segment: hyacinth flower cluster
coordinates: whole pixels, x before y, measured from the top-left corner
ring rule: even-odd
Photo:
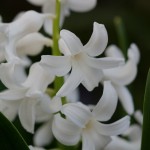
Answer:
[[[134,81],[137,74],[137,69],[140,58],[139,48],[133,42],[128,49],[128,57],[126,61],[122,52],[117,46],[113,45],[108,46],[108,36],[107,31],[104,25],[97,22],[93,22],[93,31],[87,43],[83,45],[79,38],[72,32],[66,29],[59,30],[62,26],[66,16],[70,15],[71,11],[80,12],[85,12],[93,9],[96,5],[96,0],[28,0],[32,4],[43,7],[41,13],[31,10],[23,13],[10,23],[0,23],[0,80],[5,85],[6,89],[0,92],[0,110],[11,122],[18,116],[23,127],[26,131],[33,134],[33,146],[29,146],[30,150],[42,150],[55,139],[59,142],[67,146],[72,146],[81,145],[82,150],[140,150],[141,137],[142,115],[134,109],[134,105],[132,95],[126,86]],[[80,102],[78,87],[81,83],[90,92],[101,83],[103,86],[103,93],[96,105],[86,105]],[[117,109],[118,100],[120,101],[127,115],[115,121],[108,123]],[[45,46],[50,50],[49,55],[42,55],[39,61],[32,63],[28,56],[35,56],[41,53]],[[130,126],[130,115],[139,121],[135,124]],[[49,36],[46,36],[39,31],[42,27]],[[42,125],[35,130],[35,123],[39,123]],[[129,141],[123,137],[128,136]],[[27,74],[26,68],[30,68]],[[104,54],[102,58],[100,54]]]

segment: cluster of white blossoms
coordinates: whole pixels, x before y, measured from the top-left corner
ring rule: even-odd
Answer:
[[[22,125],[26,131],[34,134],[34,145],[38,147],[28,146],[32,150],[43,150],[43,147],[51,143],[55,137],[61,143],[68,146],[73,146],[82,143],[82,150],[140,150],[141,130],[138,120],[142,126],[142,117],[135,113],[133,100],[132,96],[127,87],[135,78],[137,73],[137,66],[139,62],[140,56],[138,48],[135,44],[131,44],[128,50],[128,60],[125,59],[120,49],[114,45],[107,47],[108,39],[108,35],[105,26],[96,22],[93,25],[93,32],[87,44],[83,45],[78,37],[70,31],[64,29],[60,31],[58,42],[59,51],[61,55],[42,55],[38,62],[33,63],[27,56],[35,56],[41,53],[45,46],[52,50],[55,41],[49,37],[44,36],[39,30],[43,27],[45,32],[53,38],[53,22],[56,16],[55,12],[56,0],[27,0],[31,3],[42,7],[42,14],[31,10],[22,14],[10,23],[0,23],[0,80],[5,85],[6,89],[0,92],[0,110],[9,120],[13,121],[18,116]],[[96,0],[57,0],[61,3],[59,24],[61,28],[65,17],[69,15],[70,11],[85,12],[93,9],[96,5]],[[99,101],[95,106],[87,106],[79,101],[79,95],[77,88],[81,83],[90,92],[101,83],[103,86],[103,93]],[[115,112],[118,104],[118,98],[127,114],[115,122],[108,123]],[[65,79],[63,84],[56,92],[55,85],[57,77]],[[138,119],[137,124],[130,126],[130,115]],[[36,131],[35,128],[37,122],[42,124]],[[99,56],[105,52],[105,58]],[[29,68],[29,72],[26,74],[26,68]],[[129,137],[129,142],[123,137]],[[65,96],[65,103],[63,100]]]

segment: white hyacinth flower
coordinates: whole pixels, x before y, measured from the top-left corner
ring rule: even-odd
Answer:
[[[39,54],[43,49],[44,46],[50,46],[52,45],[52,41],[48,38],[44,37],[42,34],[35,32],[36,33],[31,33],[25,36],[19,40],[18,41],[16,44],[16,54],[19,60],[20,58],[25,63],[21,64],[18,62],[14,63],[11,61],[6,62],[8,63],[1,63],[0,68],[0,77],[4,84],[9,81],[14,81],[15,79],[16,78],[19,83],[24,81],[26,78],[25,67],[28,67],[31,63],[31,62],[27,56],[27,55],[32,56]],[[4,46],[1,52],[0,62],[1,60],[1,62],[5,60],[5,55]],[[17,82],[16,84],[18,84]],[[19,73],[16,73],[17,72]],[[6,85],[7,87],[7,84]]]
[[[118,136],[116,136],[112,137],[112,141],[102,150],[140,150],[141,148],[140,149],[141,143],[141,128],[137,125],[132,125],[128,131],[128,135],[124,136],[128,138],[128,140],[125,139]]]
[[[51,45],[52,47],[52,40],[50,38],[44,37],[41,33],[35,32],[36,33],[31,33],[25,36],[19,40],[18,41],[16,44],[16,54],[19,58],[23,59],[27,59],[23,57],[26,57],[26,55],[33,56],[37,55],[38,54],[43,50],[44,46],[50,47]],[[3,44],[2,46],[0,45],[1,50],[0,51],[0,62],[2,62],[6,60],[5,55],[5,47]]]
[[[29,34],[34,32],[38,32],[42,26],[46,18],[50,18],[54,17],[50,14],[41,14],[37,12],[33,11],[28,11],[25,13],[20,17],[14,21],[10,23],[0,23],[0,34],[1,36],[0,41],[0,45],[3,45],[5,50],[5,56],[7,61],[15,60],[17,61],[18,59],[16,55],[16,42],[25,36]]]
[[[53,115],[61,110],[62,106],[62,102],[60,98],[59,97],[55,97],[51,99],[45,99],[40,103],[42,108],[43,108],[42,110],[40,109],[37,110],[37,116],[36,122],[43,122],[43,123],[35,132],[33,140],[34,144],[35,145],[41,147],[41,146],[45,146],[51,143],[53,139],[52,129]],[[77,92],[79,91],[74,91],[67,96],[67,101],[72,102],[80,101],[79,100],[78,94]],[[37,107],[35,108],[37,109]]]
[[[124,133],[123,133],[121,137],[117,136],[112,137],[112,141],[102,150],[139,150],[141,149],[141,145],[142,131],[142,126],[143,116],[141,112],[141,110],[140,112],[139,110],[134,113],[134,116],[135,120],[141,125],[135,124],[131,125],[128,130]]]
[[[7,59],[7,63],[2,63],[0,66],[0,77],[3,83],[7,85],[8,81],[12,82],[15,77],[18,81],[20,77],[20,83],[21,81],[22,83],[25,78],[25,73],[24,68],[30,64],[29,60],[27,59],[25,54],[26,54],[30,51],[25,52],[27,48],[31,51],[30,53],[33,54],[38,53],[44,45],[48,45],[48,39],[44,37],[37,33],[42,26],[44,22],[47,17],[52,17],[51,14],[41,14],[37,12],[33,11],[28,11],[22,15],[17,19],[14,21],[10,23],[0,23],[0,36],[1,34],[0,40],[1,56],[0,60],[1,62]],[[38,42],[37,46],[33,46],[33,45],[29,48],[29,46],[31,46],[31,42],[33,42],[32,45],[36,42]],[[25,55],[21,54],[24,52],[24,54]]]
[[[111,85],[110,82],[105,82],[104,85],[104,89],[102,97],[92,111],[90,111],[89,107],[80,103],[70,103],[63,105],[62,110],[61,110],[64,115],[65,113],[66,119],[62,118],[58,113],[54,118],[54,120],[52,125],[52,129],[53,133],[57,140],[66,145],[74,145],[78,143],[81,137],[82,137],[82,150],[94,150],[103,148],[111,140],[110,136],[117,135],[123,133],[129,127],[130,121],[129,117],[127,116],[115,122],[110,124],[105,124],[100,122],[108,121],[112,116],[115,111],[117,104],[117,95],[114,89]]]
[[[95,58],[95,56],[98,56],[103,53],[106,47],[108,40],[107,32],[104,26],[95,22],[94,25],[93,34],[92,34],[90,39],[87,44],[83,46],[83,45],[80,40],[76,35],[71,32],[67,30],[62,30],[60,33],[59,47],[64,56],[57,56],[43,55],[41,61],[41,63],[42,67],[53,72],[56,76],[62,76],[66,75],[71,69],[71,72],[68,78],[57,94],[57,96],[65,96],[72,91],[81,83],[85,86],[87,90],[91,91],[92,89],[96,87],[101,80],[103,75],[102,70],[102,69],[106,69],[115,67],[120,65],[124,62],[122,58],[112,58],[108,57],[102,58]]]
[[[34,56],[38,54],[43,50],[44,46],[50,47],[51,45],[52,47],[52,41],[51,39],[44,36],[40,33],[38,32],[34,32],[36,33],[32,33],[25,36],[21,39],[18,41],[16,49],[17,53],[19,56],[19,57],[23,56],[22,57],[27,55],[32,56]]]
[[[60,26],[62,26],[65,18],[67,16],[70,14],[70,11],[80,12],[84,12],[88,11],[92,9],[96,6],[97,0],[81,0],[83,1],[79,0],[62,0],[60,1],[61,3],[61,11],[60,16],[61,14],[60,21]],[[45,13],[50,13],[55,14],[55,10],[56,0],[26,0],[33,4],[39,6],[43,7],[42,8],[42,12]],[[52,21],[47,19],[44,25],[45,29],[47,33],[52,34]]]
[[[118,95],[119,99],[127,113],[131,115],[134,111],[134,107],[133,100],[132,96],[130,92],[127,88],[126,86],[130,84],[135,78],[137,74],[137,69],[140,57],[139,51],[138,47],[134,44],[131,44],[131,45],[128,50],[128,59],[124,65],[114,68],[109,69],[105,69],[103,70],[104,74],[104,80],[111,80],[112,84],[116,90]],[[112,57],[115,58],[124,58],[124,57],[120,49],[114,45],[112,45],[106,49],[106,56]]]
[[[35,109],[36,105],[41,101],[43,101],[43,99],[47,99],[47,95],[44,93],[48,85],[49,84],[54,80],[54,76],[49,74],[48,72],[44,71],[38,63],[36,63],[31,66],[30,71],[28,76],[24,82],[17,85],[16,86],[16,82],[12,81],[9,81],[5,80],[6,84],[8,89],[0,93],[0,99],[7,102],[7,103],[10,101],[16,103],[16,107],[18,107],[18,114],[22,125],[27,131],[32,133],[34,132],[35,116],[36,116]],[[18,73],[17,71],[16,74]]]

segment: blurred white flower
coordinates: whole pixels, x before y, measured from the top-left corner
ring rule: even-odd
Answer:
[[[29,55],[30,56],[34,56],[38,54],[43,50],[44,46],[50,47],[51,45],[52,47],[52,41],[51,39],[44,36],[40,33],[38,32],[34,32],[36,33],[32,33],[25,36],[21,39],[18,41],[17,46],[17,53],[20,57],[23,56]]]
[[[59,97],[55,97],[50,100],[51,99],[45,99],[45,100],[41,102],[41,107],[44,109],[37,110],[38,114],[37,115],[37,120],[35,121],[44,123],[35,131],[35,132],[33,140],[34,141],[34,145],[38,146],[42,147],[40,146],[45,146],[51,143],[53,139],[52,129],[52,125],[53,119],[54,114],[60,111],[62,107],[62,102],[60,98]],[[68,97],[67,98],[68,101],[70,96]],[[40,111],[43,110],[45,111]],[[73,95],[75,95],[74,93]]]
[[[35,110],[35,106],[42,101],[43,101],[49,97],[44,93],[48,85],[54,80],[54,76],[49,74],[49,73],[42,69],[40,65],[37,63],[36,63],[32,65],[30,69],[29,74],[25,81],[17,85],[15,81],[12,79],[14,81],[5,80],[6,84],[8,89],[0,93],[0,99],[9,103],[9,101],[12,103],[16,104],[16,109],[18,112],[19,117],[22,125],[27,131],[33,133],[34,131],[35,117],[36,115]],[[14,116],[18,114],[17,113],[15,110],[15,113],[13,110],[12,114],[14,112]],[[16,74],[18,73],[17,71]]]
[[[88,11],[92,9],[96,6],[97,0],[81,0],[83,1],[79,0],[62,0],[60,1],[61,3],[61,12],[60,25],[61,27],[63,23],[66,16],[68,16],[70,13],[70,11],[80,12],[84,12]],[[33,4],[39,6],[43,7],[42,8],[42,12],[45,13],[50,13],[55,14],[55,8],[56,0],[26,0]],[[52,20],[48,19],[47,19],[44,25],[45,29],[47,33],[52,34]]]
[[[19,59],[23,60],[24,63],[22,64],[20,64],[20,62],[13,63],[12,61],[8,61],[7,63],[1,63],[0,68],[0,78],[5,85],[6,81],[12,81],[16,78],[19,83],[24,81],[26,78],[25,67],[28,67],[31,63],[31,62],[27,56],[33,56],[39,54],[43,49],[44,45],[49,46],[53,43],[51,41],[50,39],[43,36],[42,34],[35,32],[36,33],[32,33],[25,36],[19,40],[18,41],[16,44],[16,54],[18,58]],[[1,54],[0,60],[1,62],[5,60],[5,52],[3,47],[1,50],[0,56]],[[7,84],[6,85],[7,87]]]
[[[132,125],[128,131],[129,132],[128,135],[125,136],[129,139],[127,140],[121,137],[117,136],[112,137],[112,141],[103,149],[106,150],[140,150],[141,142],[141,128],[138,126],[134,125],[134,126]]]
[[[126,86],[130,84],[135,78],[137,74],[137,69],[140,57],[139,51],[138,47],[134,44],[131,44],[131,45],[128,50],[128,59],[124,65],[114,68],[109,69],[105,69],[103,70],[104,74],[104,80],[111,80],[112,84],[116,90],[118,95],[119,99],[127,113],[131,115],[134,111],[134,108],[133,99],[130,92],[127,88]],[[106,50],[106,56],[107,56],[115,58],[124,58],[124,57],[120,49],[114,45],[110,45]]]
[[[41,14],[34,11],[28,11],[22,15],[17,19],[14,21],[10,23],[0,23],[0,62],[7,61],[6,63],[1,63],[0,66],[0,78],[6,87],[7,87],[7,83],[10,82],[9,86],[13,80],[17,86],[19,81],[19,83],[24,81],[26,77],[25,71],[25,67],[30,65],[30,61],[27,57],[26,55],[31,55],[38,54],[46,44],[48,46],[52,44],[51,40],[43,36],[39,33],[37,33],[42,26],[44,22],[46,17],[53,17],[49,14]]]
[[[71,32],[67,30],[62,30],[60,33],[59,47],[64,56],[57,56],[43,55],[40,63],[42,67],[53,72],[56,76],[62,76],[66,75],[71,69],[71,72],[68,78],[64,84],[60,89],[57,94],[57,96],[65,96],[67,95],[76,88],[81,82],[86,88],[86,89],[90,91],[98,85],[103,76],[102,69],[111,68],[121,65],[124,62],[122,58],[112,58],[108,57],[104,58],[95,58],[95,56],[100,56],[98,55],[102,54],[106,47],[108,39],[107,32],[104,26],[95,22],[94,25],[93,34],[92,34],[90,39],[87,44],[83,46],[81,42],[78,37]]]
[[[7,61],[16,61],[20,59],[16,56],[16,44],[18,41],[19,40],[25,36],[31,33],[38,32],[42,26],[46,18],[50,18],[54,17],[50,14],[41,14],[37,12],[33,11],[28,11],[25,13],[20,17],[14,21],[10,23],[0,23],[0,36],[1,34],[0,41],[0,47],[4,47],[3,48],[5,52],[5,57]],[[21,59],[20,62],[22,62]]]
[[[108,121],[112,116],[115,111],[117,104],[117,97],[116,93],[114,89],[111,85],[110,82],[105,82],[104,85],[104,89],[102,97],[92,111],[90,111],[89,107],[80,103],[70,103],[63,105],[62,110],[61,110],[64,115],[65,113],[66,119],[63,118],[58,114],[54,116],[54,120],[52,125],[52,129],[53,133],[57,140],[66,145],[74,145],[78,143],[81,137],[82,137],[82,150],[91,150],[100,149],[104,147],[111,140],[110,136],[115,135],[121,134],[123,132],[129,127],[130,121],[129,117],[127,116],[115,122],[110,124],[105,124],[100,122]]]
[[[136,111],[134,114],[135,120],[139,122],[137,123],[140,123],[140,125],[136,124],[131,125],[128,130],[124,133],[123,133],[121,137],[117,136],[112,137],[112,141],[102,150],[139,150],[141,149],[141,145],[142,131],[142,125],[141,123],[143,119],[143,116],[141,112],[140,111]]]
[[[142,126],[143,124],[143,115],[141,111],[139,110],[137,110],[136,112],[135,110],[134,117],[138,123]]]

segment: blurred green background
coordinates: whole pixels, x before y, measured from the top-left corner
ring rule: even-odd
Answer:
[[[140,61],[138,75],[135,81],[133,82],[131,90],[134,96],[136,109],[142,109],[142,104],[143,98],[146,79],[147,74],[150,63],[149,57],[150,55],[150,18],[150,0],[98,0],[98,4],[96,8],[89,12],[85,13],[76,13],[72,12],[70,17],[66,18],[63,28],[69,29],[70,30],[79,36],[82,42],[85,43],[87,42],[92,32],[93,26],[93,22],[95,21],[100,23],[105,24],[106,28],[108,32],[109,40],[109,44],[114,44],[119,45],[118,40],[116,29],[114,25],[114,18],[117,16],[121,17],[123,21],[126,33],[127,43],[127,47],[133,42],[139,46],[141,54],[141,59]],[[40,7],[37,7],[30,4],[25,0],[0,0],[0,13],[3,19],[3,22],[10,22],[18,12],[32,9],[40,12]]]

